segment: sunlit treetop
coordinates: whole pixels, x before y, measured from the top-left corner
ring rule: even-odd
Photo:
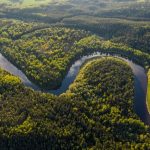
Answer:
[[[68,0],[1,0],[0,3],[6,3],[10,5],[20,6],[24,7],[31,6],[36,6],[44,4],[53,3],[63,3],[67,1]]]

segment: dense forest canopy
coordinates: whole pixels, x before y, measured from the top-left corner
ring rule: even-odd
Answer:
[[[141,149],[148,150],[150,146],[150,127],[140,120],[139,116],[135,112],[134,106],[135,98],[135,77],[129,65],[119,58],[107,57],[102,57],[87,61],[81,68],[75,80],[70,86],[66,93],[56,96],[50,93],[38,92],[24,86],[19,78],[7,72],[0,68],[0,149],[5,150],[26,150],[35,149],[39,150],[54,149],[109,149]],[[147,103],[150,109],[150,15],[150,0],[42,0],[0,0],[0,53],[25,74],[31,82],[43,89],[58,89],[66,75],[72,64],[83,56],[98,52],[107,54],[116,55],[129,59],[143,67],[148,76]]]
[[[0,75],[2,77],[0,81],[0,91],[1,97],[0,101],[2,105],[1,110],[1,118],[0,125],[1,123],[0,134],[1,136],[0,147],[6,149],[12,148],[13,149],[30,149],[34,148],[39,149],[52,149],[50,148],[59,149],[57,148],[66,149],[72,149],[91,148],[96,149],[100,148],[114,149],[116,146],[118,149],[123,147],[127,149],[132,147],[135,148],[147,148],[150,146],[149,139],[150,141],[149,127],[144,125],[135,114],[133,109],[134,89],[133,74],[129,66],[121,60],[107,57],[88,62],[81,70],[74,83],[70,87],[66,94],[64,94],[58,97],[48,94],[37,93],[30,89],[24,87],[17,78],[1,70]],[[25,145],[25,147],[21,147],[21,145]]]

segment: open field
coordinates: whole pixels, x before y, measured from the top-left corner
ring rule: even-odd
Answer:
[[[1,0],[0,3],[0,4],[5,3],[3,4],[7,4],[17,7],[24,7],[35,6],[33,7],[38,6],[44,4],[45,5],[49,3],[49,4],[53,3],[57,3],[55,2],[59,3],[63,3],[67,0]]]

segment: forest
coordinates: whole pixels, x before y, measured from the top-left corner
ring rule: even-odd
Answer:
[[[1,110],[0,147],[2,149],[27,149],[59,149],[57,148],[66,149],[79,149],[83,148],[88,149],[113,149],[117,148],[119,149],[123,147],[126,149],[131,148],[139,148],[148,149],[149,145],[150,136],[149,132],[150,128],[140,121],[135,113],[133,108],[134,90],[133,74],[129,66],[124,62],[116,58],[104,57],[104,58],[93,60],[83,66],[74,83],[70,87],[68,91],[58,97],[48,94],[40,93],[24,87],[21,83],[18,78],[11,75],[6,72],[1,70],[0,75],[2,77],[0,81]],[[25,148],[21,146],[25,144]]]
[[[143,66],[148,69],[150,62],[150,56],[149,54],[136,49],[131,48],[123,44],[117,44],[108,40],[103,40],[99,37],[87,31],[60,27],[47,27],[43,29],[34,30],[36,27],[32,24],[27,26],[26,30],[30,30],[34,32],[29,33],[21,30],[25,25],[20,22],[19,27],[15,33],[13,29],[10,25],[10,29],[6,24],[5,26],[5,19],[2,23],[0,46],[1,44],[1,53],[22,70],[27,76],[30,79],[38,85],[43,88],[50,89],[55,89],[59,87],[61,83],[67,72],[74,60],[79,59],[82,55],[90,54],[96,51],[115,54],[119,54],[124,56],[135,61]],[[14,24],[14,28],[19,24]],[[16,38],[16,36],[19,37],[21,38]]]
[[[77,150],[84,149],[95,150],[99,149],[103,150],[115,150],[126,149],[149,150],[150,146],[150,124],[145,123],[135,111],[136,76],[127,62],[122,59],[115,57],[117,56],[129,60],[143,68],[146,78],[147,89],[145,103],[148,113],[147,118],[150,119],[150,4],[149,0],[111,0],[107,1],[103,0],[37,0],[0,0],[0,54],[21,71],[33,83],[41,89],[39,91],[25,86],[20,78],[6,71],[7,66],[3,64],[0,57],[0,88],[0,150],[33,150],[70,149]],[[81,60],[84,56],[88,56],[97,52],[111,56],[98,57],[87,60],[81,67],[75,79],[66,92],[59,95],[56,95],[46,91],[56,90],[60,88],[71,67],[77,60]]]

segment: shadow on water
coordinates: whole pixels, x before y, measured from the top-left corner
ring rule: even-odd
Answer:
[[[0,54],[0,67],[7,71],[16,76],[19,76],[25,86],[30,87],[35,90],[51,93],[57,95],[59,95],[65,92],[69,87],[71,83],[73,83],[76,77],[79,72],[81,65],[86,61],[92,58],[94,58],[100,56],[112,56],[108,54],[103,54],[98,52],[96,53],[91,54],[93,55],[84,56],[78,60],[71,66],[69,71],[64,79],[60,88],[56,90],[52,90],[46,91],[41,89],[29,80],[24,73],[8,61],[5,57]],[[148,112],[146,104],[146,100],[147,82],[147,76],[144,69],[140,66],[127,59],[121,57],[117,55],[112,57],[117,57],[123,60],[128,63],[132,70],[134,74],[135,78],[135,98],[134,107],[135,111],[137,114],[145,124],[149,124],[150,126],[150,115]]]
[[[141,119],[144,123],[150,125],[150,115],[147,109],[146,100],[146,93],[145,89],[141,86],[141,82],[138,78],[138,77],[135,76],[135,97],[134,108],[136,113]],[[147,86],[147,83],[146,84]]]

